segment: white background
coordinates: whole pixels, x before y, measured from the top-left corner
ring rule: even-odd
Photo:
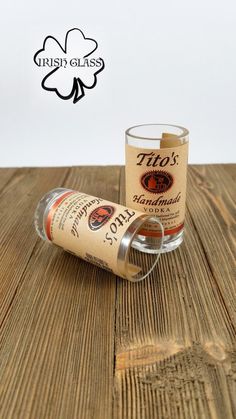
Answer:
[[[20,2],[9,0],[2,4],[0,22],[1,48],[1,78],[0,103],[1,135],[0,166],[31,166],[105,164],[124,164],[124,130],[131,125],[152,122],[169,123],[182,125],[190,129],[190,163],[235,162],[236,129],[235,125],[236,107],[236,0],[194,0],[155,0],[149,1],[125,0],[74,1],[42,0],[38,2],[26,0]],[[98,76],[97,86],[86,93],[85,97],[76,104],[59,99],[55,93],[43,91],[41,81],[46,72],[33,63],[33,54],[42,47],[44,38],[48,35],[53,35],[63,44],[66,31],[74,27],[80,28],[86,36],[97,40],[99,55],[104,59],[106,68]]]

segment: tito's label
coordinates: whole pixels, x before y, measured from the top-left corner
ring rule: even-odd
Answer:
[[[139,211],[136,211],[100,198],[77,192],[72,191],[68,191],[59,197],[50,210],[47,217],[45,227],[48,239],[68,251],[98,266],[124,277],[118,269],[118,253],[122,237],[132,222],[142,215]]]
[[[158,216],[165,230],[165,235],[175,234],[183,228],[185,213],[186,185],[187,171],[188,147],[188,143],[170,148],[165,148],[165,143],[163,140],[163,148],[159,149],[149,149],[139,148],[126,144],[126,205],[130,207],[146,213],[149,215],[154,215]],[[154,230],[153,224],[147,223],[141,234],[148,236],[160,236],[160,232]]]

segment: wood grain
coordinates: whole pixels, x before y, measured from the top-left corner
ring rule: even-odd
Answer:
[[[6,316],[14,297],[32,253],[38,239],[34,232],[33,225],[33,216],[37,202],[44,193],[58,185],[62,184],[68,170],[56,168],[54,169],[19,169],[14,172],[13,176],[9,178],[0,196],[1,201],[0,210],[1,215],[0,220],[0,228],[1,232],[0,241],[0,290],[1,300],[0,325]]]
[[[235,269],[236,251],[236,211],[235,207],[236,201],[236,186],[232,179],[220,167],[212,165],[207,165],[203,167],[195,165],[189,173],[189,179],[190,183],[188,204],[195,230],[200,237],[207,261],[211,270],[212,276],[219,291],[222,295],[222,302],[225,303],[230,314],[234,319],[234,324],[236,324],[236,312],[235,283],[236,273]],[[200,203],[204,202],[204,206]]]
[[[44,193],[56,186],[63,186],[79,190],[114,201],[124,201],[124,171],[117,167],[94,167],[39,169],[0,169],[0,227],[0,284],[1,300],[0,321],[0,419],[7,419],[128,418],[171,418],[236,418],[236,369],[235,202],[236,165],[190,166],[189,175],[185,240],[178,250],[162,256],[157,268],[150,277],[139,283],[133,284],[95,267],[40,240],[34,231],[32,219],[36,203]]]
[[[233,262],[233,240],[230,230],[229,234],[232,246],[226,246],[224,250],[217,248],[215,257],[215,244],[222,240],[222,226],[225,214],[220,212],[215,213],[220,194],[222,200],[227,198],[227,216],[230,221],[230,228],[234,229],[235,205],[217,178],[217,186],[209,167],[194,167],[189,169],[188,204],[184,244],[174,252],[163,255],[156,271],[148,279],[136,284],[118,281],[116,327],[116,384],[114,414],[115,418],[160,418],[225,417],[230,418],[236,415],[233,393],[236,389],[235,384],[235,313],[234,309],[235,287],[235,259]],[[121,201],[124,201],[124,177],[121,181]],[[211,194],[205,192],[205,178],[211,186]],[[197,177],[203,171],[206,176],[201,175],[201,183]]]
[[[103,418],[106,411],[109,416],[112,404],[114,346],[114,318],[116,279],[113,275],[99,269],[42,241],[38,240],[34,248],[27,266],[22,275],[21,282],[7,316],[7,321],[2,331],[0,339],[2,347],[1,356],[2,361],[1,388],[1,418],[51,418],[92,417]],[[71,169],[63,185],[96,194],[98,186],[100,194],[108,199],[117,200],[120,168],[114,168],[112,172],[105,168],[102,173],[97,168],[83,168],[79,169]],[[33,213],[29,212],[23,228],[30,227],[30,234],[36,242],[36,234],[31,226]],[[38,177],[38,185],[33,187],[37,189],[44,187],[48,174],[45,170],[44,178]],[[109,173],[111,183],[110,187],[103,181]],[[32,206],[35,207],[36,203],[32,198]],[[24,199],[26,206],[29,199]]]
[[[7,184],[10,183],[10,182],[13,177],[13,176],[17,169],[12,168],[8,168],[6,169],[0,168],[0,194],[4,188],[6,189]]]

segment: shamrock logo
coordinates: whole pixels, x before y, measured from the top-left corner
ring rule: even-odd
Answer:
[[[82,31],[78,27],[68,31],[65,38],[65,44],[64,49],[61,45],[53,36],[47,36],[44,41],[43,48],[36,52],[34,56],[34,61],[36,65],[51,70],[43,79],[41,83],[42,88],[47,91],[54,91],[60,99],[67,100],[73,98],[73,103],[77,103],[85,94],[85,89],[91,89],[95,87],[97,82],[97,74],[101,72],[105,66],[103,59],[95,55],[98,45],[94,39],[85,37]]]

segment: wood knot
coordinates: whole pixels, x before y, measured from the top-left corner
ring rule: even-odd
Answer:
[[[183,345],[174,341],[164,341],[156,344],[150,345],[146,345],[139,347],[133,348],[123,352],[118,353],[116,357],[116,369],[119,370],[138,366],[149,365],[158,362],[176,354],[184,350],[185,349]]]
[[[227,356],[225,351],[223,347],[220,344],[212,342],[207,342],[204,346],[205,351],[216,360],[219,361],[223,361],[225,360]]]

